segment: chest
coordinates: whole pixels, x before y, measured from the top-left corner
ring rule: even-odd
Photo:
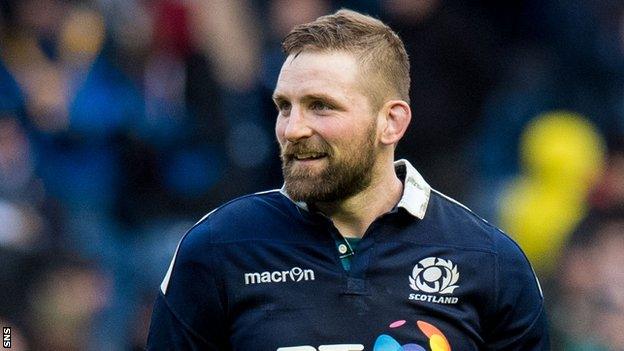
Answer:
[[[379,351],[422,350],[478,350],[483,343],[483,313],[493,301],[495,256],[486,252],[449,247],[416,245],[403,242],[362,242],[352,260],[351,269],[347,272],[340,262],[340,254],[333,245],[292,245],[281,243],[256,243],[238,244],[223,251],[223,262],[229,262],[223,269],[223,287],[226,297],[232,347],[237,350],[280,350],[284,351],[313,350],[375,350]]]

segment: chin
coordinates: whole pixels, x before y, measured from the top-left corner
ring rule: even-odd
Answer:
[[[327,182],[323,181],[319,182],[320,178],[315,178],[314,180],[300,181],[302,180],[292,181],[285,181],[285,188],[286,192],[291,199],[295,201],[305,202],[309,204],[324,202],[330,203],[340,201],[346,197],[343,190],[335,187],[328,186]]]
[[[301,161],[293,160],[289,166],[291,174],[298,176],[317,177],[321,174],[327,171],[328,165],[325,159],[317,159],[319,160]]]
[[[319,196],[318,191],[315,186],[310,184],[306,181],[297,180],[299,181],[285,181],[285,187],[286,191],[291,199],[297,201],[312,202]]]

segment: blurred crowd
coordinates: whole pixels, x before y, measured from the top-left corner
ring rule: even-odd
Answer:
[[[624,350],[624,83],[624,3],[617,0],[344,0],[0,0],[0,323],[13,329],[13,348],[20,350],[131,350],[143,348],[153,301],[179,238],[201,216],[232,197],[281,186],[281,174],[273,128],[275,111],[270,97],[284,58],[279,41],[293,26],[344,7],[371,14],[389,23],[405,42],[411,60],[413,121],[397,152],[399,157],[411,160],[432,186],[462,202],[512,235],[525,250],[543,284],[550,315],[555,350]]]

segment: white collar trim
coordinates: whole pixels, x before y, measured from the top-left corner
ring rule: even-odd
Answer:
[[[397,206],[398,207],[402,207],[414,216],[420,219],[423,219],[425,215],[430,197],[431,191],[431,187],[414,167],[405,158],[394,162],[395,169],[401,167],[405,167],[405,177],[403,181],[404,186],[403,194]]]

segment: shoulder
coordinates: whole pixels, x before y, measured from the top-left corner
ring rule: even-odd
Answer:
[[[218,207],[207,214],[202,218],[188,231],[183,240],[190,244],[208,244],[244,240],[260,233],[264,227],[283,226],[296,220],[296,206],[277,189],[246,195],[232,200]]]
[[[507,296],[514,292],[514,287],[523,286],[527,295],[530,291],[533,299],[527,302],[526,309],[539,308],[540,304],[535,302],[543,299],[540,285],[528,259],[518,244],[509,236],[501,230],[476,214],[468,208],[455,200],[436,191],[432,191],[429,205],[425,219],[429,230],[433,232],[439,246],[450,246],[461,252],[475,251],[485,253],[487,256],[481,256],[479,264],[482,269],[484,262],[491,262],[493,275],[493,287],[495,306],[514,300],[513,296]],[[491,257],[491,261],[485,257]]]
[[[459,202],[433,189],[424,222],[435,230],[440,239],[455,246],[470,248],[486,251],[499,255],[512,255],[520,259],[525,259],[520,247],[505,233],[500,229],[487,221]]]
[[[528,259],[518,244],[507,234],[473,212],[467,207],[453,199],[435,190],[432,192],[431,211],[431,219],[436,226],[444,228],[440,233],[447,242],[451,242],[463,249],[474,249],[492,253],[496,258],[496,269],[499,273],[498,279],[511,282],[520,280],[533,283],[541,295],[541,288]]]
[[[288,217],[292,221],[293,216],[287,212],[295,205],[277,190],[272,190],[243,196],[232,200],[211,211],[202,218],[183,235],[178,244],[167,272],[161,286],[161,292],[166,293],[172,275],[185,276],[179,272],[194,271],[211,271],[214,266],[213,262],[215,250],[215,245],[224,242],[234,242],[244,240],[253,236],[265,222],[276,221],[281,217],[284,222]]]

